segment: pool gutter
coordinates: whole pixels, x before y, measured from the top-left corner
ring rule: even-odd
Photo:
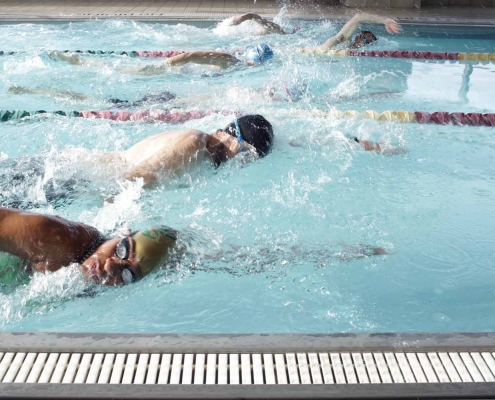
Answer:
[[[360,334],[111,334],[89,333],[0,333],[0,398],[87,398],[192,399],[263,398],[308,399],[365,398],[424,399],[495,398],[495,332],[481,333],[452,333],[422,334],[390,333]]]

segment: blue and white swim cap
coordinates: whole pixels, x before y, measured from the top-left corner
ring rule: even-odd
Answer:
[[[266,44],[263,43],[256,46],[250,46],[246,48],[244,56],[247,62],[248,61],[256,64],[260,64],[271,59],[274,55],[270,47]]]
[[[288,101],[292,102],[296,102],[301,100],[306,93],[307,93],[309,89],[308,84],[306,81],[293,81],[292,83],[284,85],[285,93],[286,91]]]

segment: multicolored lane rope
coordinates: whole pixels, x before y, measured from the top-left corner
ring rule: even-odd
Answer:
[[[230,115],[239,113],[238,111],[224,110],[186,110],[172,109],[168,110],[155,109],[151,110],[123,111],[53,111],[49,112],[42,110],[31,111],[21,110],[0,110],[0,121],[4,122],[42,115],[54,115],[92,119],[102,119],[118,121],[134,121],[178,123],[182,123],[186,121],[200,119],[213,114]],[[495,126],[495,113],[435,112],[431,113],[424,111],[401,111],[387,110],[380,113],[374,110],[357,111],[353,110],[344,111],[332,110],[301,110],[291,110],[295,114],[302,113],[317,116],[335,118],[358,117],[372,119],[379,121],[393,121],[405,123],[466,125],[473,126]]]
[[[332,56],[347,57],[365,57],[388,58],[400,58],[424,60],[447,61],[455,62],[458,61],[483,62],[495,62],[495,53],[491,53],[439,52],[418,51],[404,50],[367,50],[363,51],[353,50],[330,50],[308,49],[300,49],[296,52],[307,54],[320,54]]]
[[[364,57],[387,58],[399,58],[438,61],[463,62],[495,62],[495,53],[477,53],[455,52],[438,52],[405,50],[366,50],[362,51],[354,50],[331,50],[309,49],[299,49],[295,52],[307,54],[346,57]],[[102,50],[63,50],[62,53],[73,53],[97,55],[113,55],[128,56],[132,58],[140,57],[141,58],[169,58],[187,52],[182,50],[165,50],[161,51],[149,50],[136,50],[124,51]],[[5,55],[14,55],[25,52],[7,51],[0,51],[0,56]]]
[[[145,50],[141,51],[130,50],[132,51],[92,50],[64,50],[59,53],[76,53],[80,54],[103,55],[109,55],[128,56],[132,58],[140,57],[145,58],[168,58],[173,57],[180,54],[185,53],[185,51],[171,50],[167,51],[149,51]],[[19,52],[17,51],[0,51],[0,56],[6,56],[27,53],[24,51]],[[52,51],[47,51],[45,52],[49,53]]]
[[[3,122],[22,119],[28,117],[47,115],[55,115],[71,117],[76,117],[90,119],[104,119],[118,121],[144,121],[148,122],[161,121],[171,123],[181,123],[190,120],[200,119],[213,114],[233,115],[235,112],[230,111],[218,110],[206,110],[208,111],[192,110],[187,111],[175,109],[165,110],[158,109],[148,110],[126,111],[122,110],[116,111],[52,111],[38,110],[34,111],[18,110],[4,110],[0,109],[0,121]]]

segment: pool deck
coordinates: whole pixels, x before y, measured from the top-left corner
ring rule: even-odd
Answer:
[[[114,18],[156,21],[161,20],[219,20],[235,14],[250,12],[256,12],[268,17],[273,17],[280,11],[281,3],[276,0],[245,0],[239,1],[225,0],[84,0],[0,0],[0,21],[38,22],[55,21],[80,21],[90,19],[101,19]],[[380,9],[374,8],[367,10],[394,18],[405,24],[495,26],[495,8],[453,6],[449,7],[435,7],[431,6],[418,9]],[[328,1],[286,2],[288,18],[308,20],[333,19],[345,19],[354,13],[356,9],[333,5]]]

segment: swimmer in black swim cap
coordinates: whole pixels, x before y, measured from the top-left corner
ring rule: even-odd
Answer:
[[[389,34],[397,34],[401,32],[401,28],[399,24],[392,19],[372,14],[357,12],[344,26],[337,34],[326,41],[325,43],[318,47],[318,49],[325,50],[329,50],[339,45],[350,48],[359,48],[369,44],[374,43],[377,39],[373,33],[369,31],[363,31],[360,33],[352,40],[352,36],[356,31],[360,23],[374,23],[383,24]]]

